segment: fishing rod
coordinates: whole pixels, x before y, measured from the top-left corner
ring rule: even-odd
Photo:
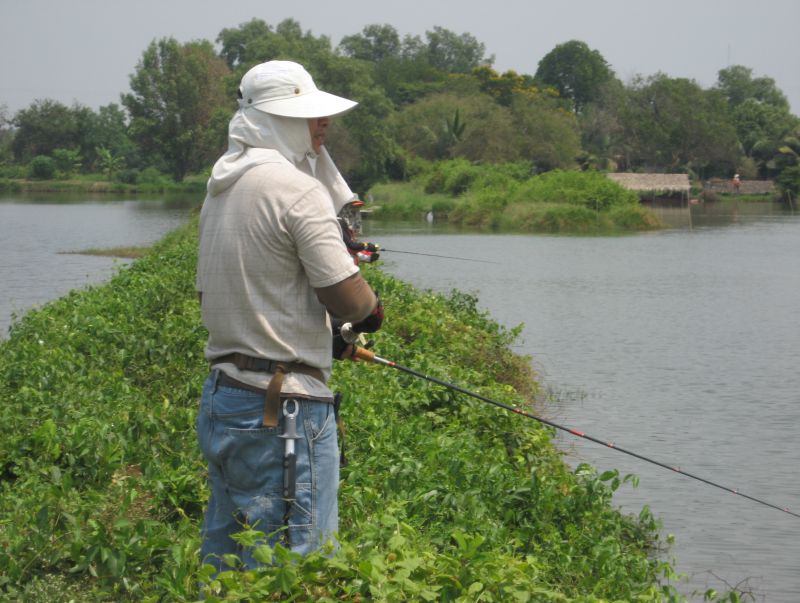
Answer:
[[[445,387],[514,413],[576,436],[607,447],[644,461],[685,476],[768,507],[781,511],[792,516],[800,518],[800,514],[789,509],[743,493],[736,489],[728,487],[685,471],[679,467],[666,464],[629,450],[617,446],[612,442],[607,442],[589,435],[584,432],[561,425],[527,412],[521,409],[487,397],[459,386],[401,365],[393,361],[378,356],[372,351],[355,345],[354,358],[393,368],[411,375]],[[341,330],[346,338],[348,330],[345,325]]]
[[[381,247],[378,251],[383,252],[400,253],[409,254],[449,259],[494,264],[499,264],[499,262],[477,259],[460,257],[441,255],[426,253],[399,250],[387,249]]]

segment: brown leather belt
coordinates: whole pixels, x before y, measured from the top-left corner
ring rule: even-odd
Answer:
[[[325,384],[325,378],[321,369],[297,362],[279,361],[254,357],[239,353],[233,353],[210,360],[212,367],[217,364],[226,363],[231,363],[241,370],[274,373],[266,389],[260,388],[246,384],[229,376],[222,372],[219,378],[221,384],[263,394],[265,398],[264,413],[262,424],[267,427],[277,427],[279,418],[280,400],[280,395],[285,374],[291,372],[295,372],[312,376]]]

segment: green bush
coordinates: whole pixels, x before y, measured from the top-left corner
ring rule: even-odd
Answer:
[[[461,225],[482,228],[500,228],[528,231],[587,233],[655,228],[660,223],[652,213],[640,207],[637,195],[615,183],[599,172],[554,171],[531,177],[533,166],[528,162],[475,166],[460,159],[436,163],[426,179],[425,192],[461,193],[460,200],[449,211],[449,221]],[[606,215],[614,209],[614,215]]]
[[[133,185],[139,183],[140,171],[135,168],[125,168],[127,169],[120,170],[115,178],[121,183]]]
[[[523,182],[534,176],[536,172],[535,167],[531,161],[519,161],[489,165],[485,171],[484,169],[483,175],[487,175],[490,179],[492,174],[500,174],[509,177],[517,182]]]
[[[58,148],[53,151],[53,158],[55,162],[57,170],[63,178],[69,178],[75,173],[80,171],[82,166],[82,158],[79,149],[72,149]]]
[[[521,202],[542,203],[562,203],[581,206],[599,211],[607,210],[614,206],[637,205],[639,201],[635,193],[610,180],[603,173],[591,171],[565,171],[558,170],[542,174],[530,179],[517,190],[513,200]]]
[[[502,211],[509,203],[514,192],[519,185],[511,181],[506,181],[503,186],[496,186],[481,188],[477,190],[469,195],[469,206],[475,211],[481,209],[496,212]]]
[[[456,201],[449,195],[441,194],[434,194],[426,195],[419,183],[390,183],[374,185],[370,190],[368,197],[372,200],[367,207],[375,210],[376,214],[385,219],[393,219],[416,220],[423,219],[428,212],[447,213],[456,205]]]
[[[607,212],[598,212],[579,205],[538,203],[516,203],[508,205],[497,222],[499,227],[525,231],[570,234],[597,234],[648,230],[661,227],[661,223],[653,213],[640,206],[622,206],[614,208]]]
[[[533,173],[533,165],[529,162],[524,161],[494,164],[475,164],[463,159],[454,159],[435,163],[423,162],[425,169],[420,169],[416,180],[424,182],[424,189],[426,193],[443,193],[455,196],[469,191],[489,189],[499,189],[506,190],[530,178]]]
[[[581,205],[561,205],[547,208],[539,217],[537,221],[537,230],[554,233],[571,232],[588,234],[608,229],[608,218],[595,211]]]
[[[662,224],[656,215],[641,206],[637,205],[635,206],[621,206],[612,208],[609,213],[609,217],[616,228],[629,231],[646,230],[650,230],[660,228]]]
[[[169,179],[156,168],[154,167],[147,167],[140,172],[137,177],[136,183],[140,185],[155,185],[160,186],[169,182]]]
[[[379,215],[386,218],[405,219],[420,219],[429,211],[447,215],[447,220],[454,224],[478,228],[499,228],[524,232],[601,233],[659,228],[661,224],[654,214],[640,205],[636,194],[618,185],[599,172],[549,172],[531,177],[532,164],[526,162],[491,165],[475,165],[459,160],[435,163],[425,176],[412,182],[377,185],[373,188],[374,198],[380,208]],[[451,196],[451,191],[461,189],[470,181],[469,187],[456,198]],[[431,190],[441,191],[435,194],[424,194]]]
[[[34,601],[196,601],[199,582],[207,582],[206,601],[280,600],[484,601],[587,600],[659,601],[675,592],[658,579],[674,577],[670,566],[651,555],[658,542],[658,524],[646,508],[638,517],[623,515],[612,506],[612,492],[632,479],[611,471],[600,475],[586,464],[570,470],[552,445],[550,428],[383,366],[336,362],[331,387],[349,393],[342,410],[347,427],[347,466],[342,468],[340,550],[300,558],[281,548],[259,547],[255,554],[268,564],[257,571],[223,573],[213,582],[197,557],[202,510],[208,494],[194,430],[197,402],[208,367],[202,355],[206,334],[201,325],[194,284],[197,249],[196,221],[157,244],[147,256],[120,271],[108,284],[78,291],[27,314],[11,326],[8,340],[0,343],[0,444],[0,599]],[[475,298],[458,292],[446,297],[418,291],[368,265],[362,271],[386,304],[387,321],[375,338],[380,355],[503,402],[532,411],[537,389],[528,360],[509,351],[521,329],[504,329],[479,310]],[[238,537],[246,545],[259,536],[246,528]]]
[[[466,192],[481,172],[481,168],[464,159],[457,159],[436,163],[427,177],[425,188],[425,193],[444,193],[456,196]]]
[[[481,205],[472,200],[467,200],[455,206],[449,215],[449,222],[460,225],[477,228],[492,228],[497,226],[496,219],[496,214],[487,206]]]
[[[475,181],[469,195],[470,202],[476,207],[486,208],[493,212],[502,211],[511,201],[514,195],[531,176],[531,165],[509,164],[486,167]]]
[[[26,177],[29,172],[26,166],[15,164],[0,164],[0,179],[22,179]]]
[[[30,161],[29,166],[30,177],[35,179],[44,180],[48,180],[53,179],[56,171],[56,163],[51,157],[40,155],[35,157]]]
[[[800,165],[796,165],[785,168],[777,178],[777,183],[782,191],[791,195],[796,199],[800,194]]]

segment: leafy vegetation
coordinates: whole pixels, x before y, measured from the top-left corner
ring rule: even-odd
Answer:
[[[30,165],[30,173],[32,178],[43,180],[47,180],[52,179],[56,171],[56,163],[53,158],[45,155],[38,155],[32,159]]]
[[[586,43],[575,39],[557,46],[543,57],[538,66],[535,80],[545,86],[551,86],[558,91],[560,96],[570,102],[574,111],[579,114],[585,106],[599,98],[603,85],[614,77],[613,72],[601,54],[596,50],[591,49]]]
[[[327,144],[353,190],[363,194],[375,184],[409,179],[409,166],[420,158],[432,161],[459,159],[483,163],[529,162],[537,173],[566,169],[687,173],[697,180],[741,174],[745,179],[775,179],[782,191],[792,194],[797,185],[793,170],[800,164],[800,119],[791,113],[788,101],[771,77],[754,74],[751,69],[738,64],[720,69],[715,87],[705,88],[693,80],[661,74],[640,74],[624,83],[599,52],[578,39],[559,44],[543,56],[534,75],[495,71],[485,45],[468,33],[459,34],[438,25],[421,36],[401,36],[391,24],[371,24],[332,47],[330,37],[303,30],[298,22],[288,18],[274,26],[258,18],[221,31],[216,40],[219,50],[208,39],[181,43],[171,37],[151,42],[130,76],[130,91],[122,92],[122,108],[114,103],[94,111],[78,104],[69,107],[50,99],[38,100],[11,117],[0,105],[0,186],[22,188],[19,179],[31,176],[30,162],[38,155],[57,158],[56,177],[69,178],[72,173],[103,173],[114,183],[134,184],[137,173],[155,169],[175,181],[205,172],[226,147],[227,123],[236,107],[236,90],[241,77],[253,64],[272,59],[290,59],[304,63],[321,88],[358,100],[360,108],[336,120]]]
[[[197,401],[207,370],[202,352],[205,339],[193,286],[197,244],[194,223],[170,235],[108,283],[72,293],[24,316],[12,325],[8,340],[0,343],[0,590],[7,601],[196,601],[200,582],[207,601],[298,600],[655,601],[678,598],[668,581],[674,578],[670,565],[660,559],[658,524],[646,507],[637,517],[622,515],[611,507],[612,491],[633,480],[611,471],[600,476],[587,464],[570,470],[552,445],[550,429],[387,368],[344,361],[336,364],[332,386],[346,393],[345,406],[347,466],[342,470],[340,549],[300,559],[284,549],[261,547],[255,552],[267,565],[258,571],[222,573],[214,582],[198,560],[199,524],[206,498],[205,469],[195,442],[194,424]],[[416,290],[368,265],[364,274],[385,300],[388,321],[376,338],[381,355],[507,403],[537,408],[538,387],[528,361],[508,350],[519,330],[499,327],[477,308],[475,298],[458,292],[446,297]],[[250,526],[238,536],[245,545],[258,536]]]
[[[523,162],[491,165],[476,165],[464,160],[453,160],[428,165],[420,170],[410,185],[378,185],[372,190],[378,216],[389,218],[417,218],[430,212],[451,223],[477,227],[501,228],[505,230],[587,234],[603,232],[644,230],[660,227],[654,214],[639,205],[637,195],[615,183],[599,172],[553,171],[531,176],[532,166]]]
[[[131,115],[129,130],[142,152],[156,160],[155,166],[166,168],[178,183],[189,173],[199,171],[214,162],[220,154],[219,136],[209,132],[209,128],[214,122],[227,123],[229,112],[221,113],[230,97],[226,96],[225,79],[228,71],[223,61],[215,55],[212,44],[208,41],[192,42],[181,45],[172,38],[150,43],[130,80],[132,92],[123,96],[123,103]],[[109,160],[109,151],[101,157],[106,165]]]

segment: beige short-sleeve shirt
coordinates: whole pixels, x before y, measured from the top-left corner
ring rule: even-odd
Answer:
[[[210,360],[234,352],[277,360],[299,362],[322,369],[327,381],[331,368],[331,330],[327,312],[313,289],[335,285],[358,271],[344,244],[331,199],[321,184],[286,161],[261,164],[248,170],[230,187],[218,195],[206,197],[201,212],[197,288],[202,294],[202,319],[210,334],[204,355]],[[332,394],[325,384],[307,375],[291,373],[284,379],[283,392],[313,397],[330,398]],[[266,387],[272,375],[240,370],[230,364],[219,364],[220,368],[233,377],[255,386]]]

